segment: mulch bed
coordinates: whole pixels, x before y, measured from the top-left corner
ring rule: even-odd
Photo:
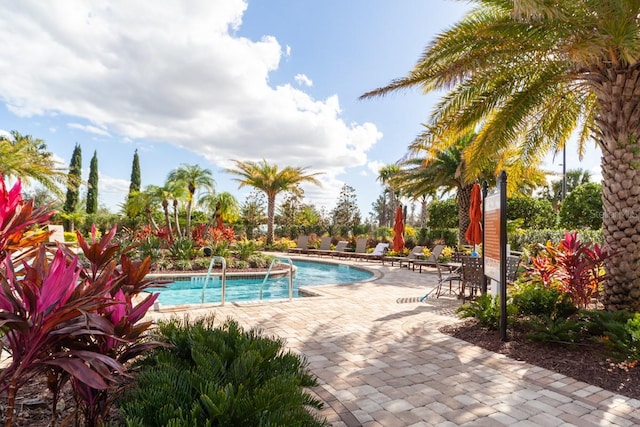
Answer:
[[[546,345],[526,339],[521,331],[509,331],[508,341],[501,341],[500,332],[488,330],[479,326],[476,320],[469,319],[461,322],[443,327],[439,330],[446,334],[463,340],[488,350],[505,355],[513,359],[536,365],[598,387],[636,399],[640,399],[640,369],[635,362],[617,362],[608,357],[605,346],[598,343],[587,343],[573,346],[558,344],[552,344]]]

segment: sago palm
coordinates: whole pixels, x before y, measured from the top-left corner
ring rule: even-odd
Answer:
[[[305,182],[320,185],[320,183],[315,177],[320,173],[307,173],[306,168],[296,167],[285,167],[281,169],[276,165],[272,165],[268,163],[264,159],[260,162],[234,160],[236,167],[227,169],[226,171],[239,177],[234,179],[240,184],[240,188],[247,186],[253,187],[265,193],[267,197],[267,246],[273,243],[274,235],[275,199],[278,194],[285,191],[301,192],[297,184]]]
[[[462,133],[481,125],[481,131],[467,154],[470,170],[479,167],[498,150],[517,146],[523,162],[537,161],[549,152],[561,150],[573,133],[577,129],[579,154],[585,153],[588,139],[593,138],[602,151],[604,226],[605,243],[616,253],[604,263],[608,274],[604,287],[604,302],[607,308],[640,310],[640,219],[640,147],[638,140],[640,132],[640,0],[561,0],[550,2],[539,0],[475,0],[472,12],[455,25],[438,36],[425,50],[410,74],[362,96],[373,97],[416,86],[427,92],[450,88],[431,116],[427,138],[448,141],[442,135]]]

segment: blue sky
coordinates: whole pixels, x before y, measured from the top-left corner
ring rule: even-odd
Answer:
[[[212,171],[218,191],[230,191],[242,202],[249,190],[241,190],[224,169],[231,166],[231,160],[263,160],[282,166],[307,166],[310,172],[321,172],[322,187],[304,186],[306,202],[332,210],[344,182],[355,189],[362,214],[367,217],[382,188],[376,179],[379,167],[402,158],[438,99],[436,94],[426,96],[415,90],[363,102],[357,99],[361,94],[407,74],[433,36],[460,19],[469,8],[467,2],[438,0],[209,0],[177,2],[80,1],[50,2],[30,0],[0,3],[0,44],[4,53],[0,56],[0,131],[14,130],[44,140],[63,166],[67,166],[75,144],[81,145],[86,178],[94,149],[99,155],[99,203],[117,212],[128,191],[133,152],[139,150],[143,186],[163,184],[169,172],[183,164],[197,164]],[[581,164],[570,146],[567,167],[581,167],[599,175],[598,156],[590,153]],[[548,169],[559,172],[560,155]]]

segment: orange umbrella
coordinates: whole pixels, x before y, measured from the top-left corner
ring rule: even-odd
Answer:
[[[471,244],[477,245],[482,243],[482,227],[481,223],[482,215],[482,203],[480,186],[477,182],[473,187],[471,192],[469,214],[470,223],[465,233],[465,239]]]
[[[393,240],[393,247],[395,252],[400,252],[404,247],[404,223],[402,209],[401,207],[398,207],[395,214],[394,232],[395,232]]]

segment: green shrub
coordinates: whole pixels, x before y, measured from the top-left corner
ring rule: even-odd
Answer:
[[[240,240],[235,243],[235,249],[237,258],[241,260],[245,261],[252,255],[257,251],[257,246],[254,241],[250,240]]]
[[[264,337],[256,330],[244,331],[235,321],[229,320],[219,327],[214,327],[213,315],[190,322],[187,318],[181,322],[175,319],[159,324],[159,336],[171,347],[154,350],[138,364],[141,369],[135,380],[135,385],[124,399],[120,409],[127,425],[218,426],[324,426],[329,424],[310,412],[311,408],[320,409],[322,404],[303,389],[317,385],[315,377],[309,372],[304,357],[285,350],[283,340]]]
[[[603,215],[602,190],[601,184],[595,183],[585,183],[575,187],[562,203],[559,216],[561,226],[573,229],[582,229],[589,228],[596,231],[602,227]]]
[[[178,260],[187,261],[194,257],[194,241],[190,238],[177,238],[169,247],[169,251],[173,259]]]
[[[533,330],[526,336],[530,339],[545,343],[556,343],[571,344],[581,341],[582,336],[581,331],[581,326],[577,321],[561,317],[552,318],[545,315],[541,315],[533,318],[526,323]]]
[[[512,297],[512,304],[516,307],[518,314],[525,316],[546,316],[552,319],[560,317],[567,317],[577,312],[570,296],[555,288],[546,288],[536,283],[528,282],[530,283],[521,283],[517,285]]]
[[[599,341],[607,345],[612,351],[612,357],[619,359],[625,359],[630,358],[636,361],[640,356],[640,314],[633,314],[624,310],[614,311],[592,310],[583,310],[580,317],[581,321],[585,324],[585,328],[590,336]]]
[[[521,220],[521,224],[522,228],[529,229],[531,228],[538,229],[550,228],[556,226],[556,214],[551,203],[547,200],[536,199],[522,196],[516,196],[507,199],[507,220]]]
[[[455,197],[443,201],[439,200],[433,201],[428,208],[429,215],[428,228],[439,228],[443,229],[450,228],[458,228],[458,205]]]
[[[494,330],[498,328],[500,316],[499,298],[494,298],[489,294],[482,294],[475,300],[461,306],[456,310],[460,318],[473,318],[477,319],[481,326]]]
[[[433,246],[436,242],[445,244],[447,246],[455,247],[458,243],[458,228],[439,229],[435,229],[429,229],[426,235],[427,246]]]

